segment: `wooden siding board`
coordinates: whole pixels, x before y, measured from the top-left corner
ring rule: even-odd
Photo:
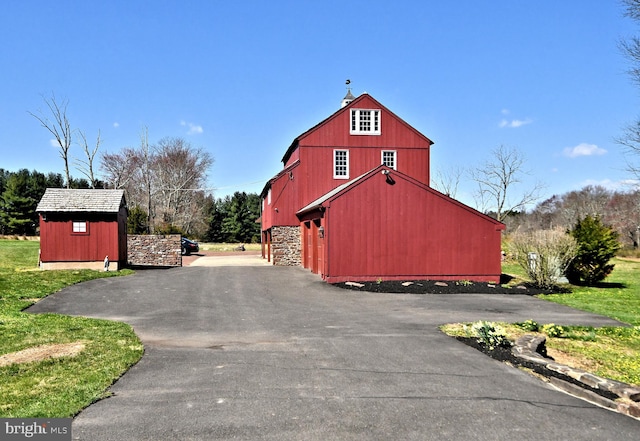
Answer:
[[[348,181],[333,178],[333,149],[349,149],[349,179],[353,178],[381,164],[381,150],[395,150],[397,154],[397,169],[427,184],[429,183],[429,158],[431,141],[368,95],[364,94],[359,97],[348,106],[338,111],[294,140],[283,159],[286,168],[271,180],[272,206],[264,209],[262,226],[263,232],[274,225],[291,226],[299,223],[293,214],[310,202]],[[375,108],[381,110],[381,135],[350,135],[350,107],[359,108]],[[289,168],[294,167],[294,183],[286,186],[288,178],[284,172]]]
[[[492,277],[500,274],[500,232],[496,230],[496,223],[474,213],[406,180],[397,178],[395,185],[386,184],[384,176],[373,175],[352,191],[346,191],[331,202],[326,214],[331,223],[330,239],[333,243],[330,251],[331,271],[327,278],[345,277],[370,278],[410,277],[473,279],[482,276]]]

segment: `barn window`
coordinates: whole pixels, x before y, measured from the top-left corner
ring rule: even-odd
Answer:
[[[349,150],[334,150],[334,179],[349,179]]]
[[[88,232],[88,226],[86,221],[73,221],[72,224],[72,233],[77,234],[87,234]]]
[[[396,170],[396,151],[383,150],[381,154],[382,155],[381,162],[384,165],[395,170]]]
[[[380,126],[380,110],[364,109],[351,109],[351,125],[350,132],[351,134],[370,135],[380,135],[381,131]]]

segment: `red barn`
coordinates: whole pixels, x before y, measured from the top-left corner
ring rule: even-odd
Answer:
[[[263,203],[262,224],[263,256],[279,265],[303,265],[330,282],[353,280],[414,280],[423,279],[499,281],[501,256],[500,241],[503,224],[429,187],[429,161],[431,141],[367,94],[354,99],[349,91],[341,109],[295,139],[282,158],[284,169],[267,183],[262,193]]]
[[[109,259],[109,269],[120,269],[127,263],[127,209],[124,190],[62,189],[47,188],[36,210],[39,214],[40,222],[40,261],[42,269],[58,269],[81,268],[104,269],[105,258]]]

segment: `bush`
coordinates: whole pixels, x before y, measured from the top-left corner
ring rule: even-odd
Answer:
[[[592,285],[603,280],[613,271],[614,265],[609,263],[621,246],[618,240],[618,233],[609,226],[603,224],[599,217],[587,216],[583,219],[578,221],[574,227],[568,233],[577,241],[578,247],[577,255],[567,268],[566,275],[569,281],[573,284],[584,283],[588,285]]]
[[[511,344],[502,328],[491,322],[479,321],[472,324],[470,330],[465,325],[465,328],[470,335],[477,338],[478,343],[483,344],[491,350],[495,349],[497,347],[510,347]]]
[[[555,229],[553,230],[541,230],[524,233],[517,233],[512,236],[510,247],[516,261],[525,271],[534,284],[541,288],[552,288],[557,282],[559,277],[563,275],[566,269],[575,256],[578,248],[576,240],[561,230]]]

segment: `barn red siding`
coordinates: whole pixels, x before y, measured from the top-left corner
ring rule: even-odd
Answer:
[[[266,230],[274,226],[296,226],[300,224],[294,213],[300,208],[300,176],[299,172],[300,168],[299,164],[295,164],[278,175],[273,179],[270,188],[270,203],[267,195],[264,196],[264,210],[262,216],[262,231]]]
[[[314,200],[350,180],[380,165],[382,160],[381,155],[382,150],[396,150],[397,170],[415,178],[424,183],[429,184],[430,154],[431,141],[368,95],[363,95],[344,108],[338,111],[321,123],[298,137],[292,145],[292,149],[285,158],[285,169],[271,181],[271,206],[266,201],[262,217],[262,230],[265,231],[275,225],[291,226],[300,224],[294,213]],[[350,112],[350,108],[373,109],[381,109],[381,135],[350,135]],[[333,179],[333,153],[334,149],[349,149],[349,179]]]
[[[113,262],[121,258],[122,263],[126,262],[126,243],[123,249],[119,242],[121,236],[126,239],[126,235],[119,234],[118,230],[122,228],[123,222],[118,220],[118,214],[103,214],[99,216],[83,213],[71,216],[48,213],[45,220],[40,216],[41,239],[40,246],[40,258],[42,262],[51,262],[76,261],[80,262],[101,261],[108,255]],[[88,221],[88,234],[72,234],[72,221]]]
[[[350,280],[403,279],[443,279],[487,281],[498,281],[501,273],[500,260],[500,242],[502,225],[471,209],[427,187],[393,173],[395,185],[387,185],[385,176],[377,174],[359,183],[328,203],[325,214],[326,263],[324,278],[331,283]]]

